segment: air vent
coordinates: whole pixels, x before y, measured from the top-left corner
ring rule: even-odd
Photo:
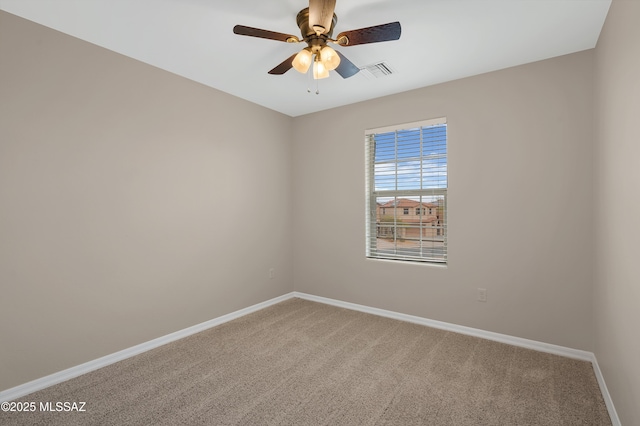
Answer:
[[[388,63],[384,62],[380,62],[374,64],[368,65],[361,69],[360,74],[365,77],[369,79],[376,79],[388,76],[396,72],[390,67]]]

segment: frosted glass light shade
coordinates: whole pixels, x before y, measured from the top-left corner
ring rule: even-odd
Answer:
[[[321,49],[320,54],[320,58],[323,63],[328,70],[334,70],[339,66],[340,62],[340,57],[335,50],[328,46],[326,46]]]
[[[313,64],[313,73],[314,79],[321,79],[329,77],[329,70],[325,67],[324,63],[319,60],[316,59]]]
[[[312,54],[310,48],[305,48],[297,54],[292,62],[292,65],[295,70],[303,74],[307,72],[311,64],[312,60]]]

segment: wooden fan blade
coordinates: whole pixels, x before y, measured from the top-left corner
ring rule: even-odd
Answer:
[[[300,42],[299,38],[295,36],[271,31],[240,25],[236,25],[233,29],[233,33],[240,35],[249,36],[273,40],[285,42]]]
[[[297,54],[297,52],[278,65],[268,72],[269,74],[276,75],[281,75],[285,73],[290,69],[293,67],[292,63]]]
[[[334,70],[342,77],[346,79],[354,75],[360,71],[360,69],[343,55],[338,50],[336,52],[340,58],[340,65]]]
[[[343,32],[339,34],[336,40],[341,46],[350,46],[362,44],[381,42],[394,40],[398,40],[401,35],[401,26],[399,22],[394,22],[385,24],[364,28]]]
[[[309,27],[317,31],[320,31],[320,34],[324,34],[329,32],[331,28],[334,12],[336,0],[309,0]]]

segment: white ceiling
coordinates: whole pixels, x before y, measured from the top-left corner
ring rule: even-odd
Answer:
[[[335,48],[360,67],[383,61],[390,65],[396,74],[376,79],[367,78],[363,72],[345,80],[333,71],[330,78],[318,81],[320,94],[315,94],[315,82],[292,69],[282,76],[267,75],[267,71],[302,48],[305,44],[292,44],[232,34],[233,25],[240,24],[300,36],[295,20],[296,14],[309,4],[304,0],[0,0],[0,9],[269,108],[291,116],[296,116],[517,65],[575,52],[595,47],[612,0],[337,0],[335,12],[339,20],[333,33],[396,21],[402,24],[402,35],[399,41]]]

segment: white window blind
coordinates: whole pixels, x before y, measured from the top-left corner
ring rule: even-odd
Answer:
[[[443,263],[447,261],[447,126],[445,117],[419,122],[368,130],[365,134],[366,176],[366,256],[372,258]]]

